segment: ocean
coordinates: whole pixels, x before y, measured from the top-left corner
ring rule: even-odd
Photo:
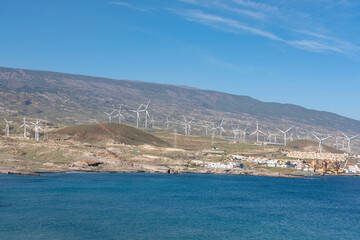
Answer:
[[[56,173],[33,176],[0,175],[0,239],[8,240],[15,239],[67,239],[97,239],[241,239],[360,239],[360,177],[329,177],[313,179],[297,179],[244,176],[195,174],[169,175],[138,173]]]

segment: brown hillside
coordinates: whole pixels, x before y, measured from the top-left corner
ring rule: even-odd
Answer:
[[[293,149],[294,150],[298,151],[317,152],[318,150],[319,143],[314,141],[306,140],[294,140],[296,141],[289,142],[287,146],[288,147]],[[324,143],[322,146],[323,152],[339,153],[343,153],[343,152],[334,148],[327,146]]]
[[[100,142],[105,140],[112,139],[117,142],[126,144],[131,145],[137,145],[148,144],[158,146],[169,146],[169,144],[163,140],[150,134],[132,127],[125,125],[121,125],[113,123],[100,123],[102,124],[83,125],[73,126],[64,128],[57,131],[52,134],[52,139],[69,139],[77,141],[86,142],[92,142],[90,143]]]

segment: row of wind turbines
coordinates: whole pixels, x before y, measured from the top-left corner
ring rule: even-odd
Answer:
[[[273,131],[267,130],[267,134],[259,128],[259,123],[257,120],[254,132],[248,132],[249,125],[244,128],[232,126],[232,132],[233,136],[232,141],[245,142],[247,141],[246,137],[256,136],[256,144],[260,144],[260,136],[264,137],[262,143],[282,145],[286,146],[288,142],[294,140],[294,131],[290,131],[294,129],[294,126],[284,130],[277,128],[275,132]],[[141,123],[141,115],[145,114],[144,128],[148,128],[148,123],[150,123],[152,128],[154,128],[155,121],[153,116],[150,115],[149,108],[151,101],[150,99],[146,104],[140,104],[138,108],[128,110],[131,112],[136,114],[136,127],[139,127]],[[226,131],[223,125],[224,117],[218,125],[214,122],[206,121],[198,121],[204,129],[205,127],[205,136],[208,136],[210,130],[211,133],[211,141],[212,145],[215,137],[216,137],[217,131],[221,140],[223,138],[223,134],[228,132]],[[355,136],[349,136],[341,132],[343,143],[340,143],[341,138],[338,136],[335,137],[336,143],[332,146],[337,149],[349,152],[350,154],[352,150],[351,144],[354,139],[360,136],[360,134]],[[23,118],[23,123],[19,128],[19,129],[23,128],[24,132],[24,138],[27,139],[27,131],[29,128],[35,132],[35,140],[39,141],[40,130],[44,130],[40,126],[40,120],[38,119],[34,122],[29,122],[32,126],[31,128],[27,123],[25,118]],[[320,135],[314,132],[307,134],[306,138],[299,137],[299,128],[296,128],[297,139],[305,139],[311,140],[312,135],[319,143],[319,152],[322,153],[324,140],[325,141],[333,137],[331,136],[321,137]],[[110,112],[104,112],[110,124],[113,120],[113,118],[117,118],[117,122],[121,125],[125,118],[122,113],[122,104],[120,107]],[[184,129],[184,135],[188,136],[191,135],[191,126],[196,122],[194,117],[189,120],[185,117],[183,117],[183,121],[180,122]],[[179,121],[170,121],[168,115],[165,122],[162,126],[167,130],[170,130],[170,124],[179,124]],[[6,125],[5,127],[7,136],[10,136],[10,124],[14,121],[9,121],[4,118]],[[278,135],[282,135],[283,142],[278,141]]]
[[[39,141],[40,130],[42,130],[42,129],[39,124],[40,124],[41,121],[38,119],[37,118],[35,122],[30,122],[32,121],[28,122],[33,125],[32,129],[26,122],[26,118],[23,118],[23,123],[19,128],[19,129],[23,128],[24,130],[24,139],[27,139],[27,131],[29,128],[35,132],[35,140],[38,141]],[[13,123],[13,121],[9,121],[5,118],[4,118],[6,125],[5,130],[6,128],[6,136],[10,137],[10,123]]]
[[[275,132],[273,131],[267,130],[267,134],[260,130],[258,121],[256,121],[256,127],[253,133],[247,132],[248,126],[244,128],[236,127],[232,127],[233,140],[236,141],[246,142],[246,137],[256,136],[256,144],[259,144],[261,135],[264,137],[263,143],[282,145],[286,146],[288,142],[294,140],[294,132],[290,132],[295,128],[296,130],[297,139],[317,140],[319,144],[318,149],[321,154],[323,151],[323,142],[333,137],[331,136],[321,137],[320,135],[314,132],[308,133],[305,138],[300,137],[299,132],[299,128],[291,127],[284,130],[277,128]],[[154,126],[155,120],[149,113],[149,106],[151,101],[149,100],[147,104],[140,104],[137,109],[130,109],[129,111],[136,114],[136,127],[140,126],[141,118],[141,114],[145,113],[145,120],[144,127],[148,129],[148,121],[150,121],[152,129]],[[219,133],[219,139],[223,138],[223,133],[227,132],[223,126],[224,120],[223,118],[218,126],[214,122],[204,121],[200,121],[205,130],[205,135],[208,136],[209,130],[211,133],[212,145],[217,132]],[[358,135],[350,137],[343,133],[340,134],[343,135],[343,141],[342,148],[339,142],[340,137],[336,136],[336,143],[332,146],[338,149],[351,153],[351,144],[354,139],[360,136]],[[118,122],[120,125],[125,118],[121,112],[122,106],[121,104],[119,109],[116,109],[109,113],[105,112],[108,117],[109,122],[112,122],[112,118],[118,117]],[[183,121],[180,122],[184,129],[184,135],[188,136],[191,135],[191,126],[195,121],[195,117],[190,120],[183,116]],[[178,124],[178,122],[169,120],[169,116],[167,116],[166,121],[163,125],[167,131],[170,129],[170,124]],[[278,135],[282,135],[283,142],[278,141]],[[347,146],[344,145],[347,140]]]

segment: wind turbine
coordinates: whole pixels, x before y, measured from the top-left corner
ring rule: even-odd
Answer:
[[[325,138],[322,138],[318,137],[314,132],[313,134],[315,137],[319,142],[319,152],[322,153],[322,145],[323,141],[324,141],[330,138],[331,136],[330,135]]]
[[[348,136],[343,133],[342,133],[347,140],[348,142],[348,153],[351,154],[351,141],[356,138],[360,136],[360,134],[355,136],[351,137]]]
[[[279,132],[277,133],[275,133],[274,136],[274,142],[277,143],[277,136],[281,133]]]
[[[40,121],[40,120],[37,119],[35,123],[31,122],[30,123],[34,125],[35,135],[36,142],[37,141],[39,141],[39,130],[42,129],[39,125]]]
[[[191,124],[195,119],[194,117],[192,120],[188,122],[188,133],[187,131],[188,135],[190,135],[191,131]]]
[[[210,126],[207,124],[205,124],[204,127],[205,127],[205,131],[206,135],[204,136],[208,136],[208,130]]]
[[[194,117],[191,121],[187,121],[187,120],[184,116],[184,122],[181,123],[184,125],[185,133],[185,135],[190,135],[191,129],[191,124],[194,120],[195,119]]]
[[[222,133],[225,132],[226,133],[225,129],[222,127],[223,121],[225,119],[222,119],[222,120],[218,128],[219,128],[220,131],[219,136],[221,140],[222,138]]]
[[[184,116],[184,122],[183,122],[180,124],[184,125],[184,131],[185,129],[184,134],[187,135],[188,129],[188,124],[186,119]]]
[[[19,127],[19,129],[23,127],[24,129],[24,139],[28,138],[27,137],[27,127],[30,127],[26,124],[26,120],[24,116],[23,120],[23,124]]]
[[[337,136],[336,136],[335,144],[333,144],[333,147],[337,148],[335,149],[340,149],[342,145],[341,144],[339,141],[339,137]]]
[[[140,110],[143,104],[140,104],[140,105],[137,110],[130,110],[131,112],[135,112],[136,114],[136,118],[137,122],[136,120],[136,126],[139,127],[140,114],[141,110]]]
[[[272,141],[272,136],[275,134],[272,133],[268,130],[267,129],[268,135],[267,140],[268,140],[270,144]]]
[[[237,128],[232,127],[232,132],[234,135],[234,141],[239,141],[240,139],[240,130]]]
[[[109,123],[113,122],[112,121],[112,114],[117,110],[114,110],[110,113],[104,112],[108,117]]]
[[[259,130],[259,125],[257,120],[256,123],[256,129],[250,136],[254,135],[255,133],[257,137],[257,139],[256,143],[258,144],[259,140],[259,133],[263,134],[264,136],[264,133],[263,132]]]
[[[212,131],[211,144],[212,146],[214,141],[215,135],[216,128],[217,129],[219,128],[215,127],[215,126],[212,122],[212,130],[211,128]]]
[[[243,129],[241,129],[239,130],[243,133],[243,137],[242,141],[245,142],[246,141],[246,137],[247,131],[246,133],[247,128],[247,127]]]
[[[283,132],[284,138],[284,146],[288,145],[287,144],[287,136],[286,136],[289,131],[293,128],[293,126],[291,127],[285,131],[281,130],[277,128],[277,130],[281,132],[282,134]]]
[[[167,116],[166,119],[166,121],[163,126],[167,125],[166,126],[166,130],[169,130],[169,123],[171,123],[171,121],[169,121],[169,116]]]
[[[4,117],[4,119],[6,123],[6,130],[7,136],[10,136],[10,123],[12,123],[12,121],[7,121]]]
[[[293,141],[294,141],[293,138],[293,133],[291,133],[289,138],[290,142]]]
[[[154,127],[154,123],[156,122],[153,117],[153,115],[150,119],[150,122],[153,129]]]
[[[148,103],[142,111],[141,109],[141,112],[145,112],[145,128],[147,128],[147,127],[148,123],[147,125],[148,117],[151,119],[149,112],[147,110],[149,105],[151,101],[150,99],[148,102]]]
[[[118,123],[121,124],[123,118],[124,119],[125,119],[123,115],[121,114],[122,106],[121,104],[119,110],[118,114],[113,117],[118,117],[119,119],[118,118]]]

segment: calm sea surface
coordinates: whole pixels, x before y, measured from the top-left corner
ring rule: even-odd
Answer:
[[[68,173],[66,174],[44,174],[39,177],[31,176],[0,175],[0,239],[8,240],[13,239],[135,239],[313,239],[360,239],[360,178],[352,177],[329,177],[325,180],[311,179],[289,179],[243,176],[187,174],[181,175],[93,173]]]

